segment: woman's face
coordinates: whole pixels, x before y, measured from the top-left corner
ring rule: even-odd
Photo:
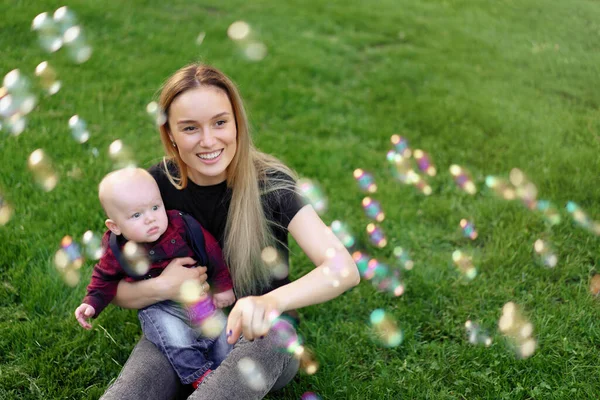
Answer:
[[[168,121],[171,139],[177,145],[177,149],[182,160],[188,167],[188,176],[194,183],[204,186],[217,184],[223,182],[226,178],[226,170],[235,154],[237,146],[236,140],[237,132],[235,119],[231,103],[227,95],[222,89],[212,86],[203,86],[186,91],[179,95],[170,105]]]

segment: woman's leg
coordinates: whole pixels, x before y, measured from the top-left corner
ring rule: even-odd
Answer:
[[[291,381],[298,369],[299,363],[290,353],[284,352],[278,347],[277,333],[272,330],[262,339],[257,339],[253,341],[249,341],[242,337],[235,345],[232,351],[218,368],[207,376],[199,387],[188,399],[192,400],[261,399],[269,392],[281,388]],[[262,375],[264,383],[260,388],[253,388],[248,385],[238,366],[239,362],[242,358],[247,358],[253,361]]]

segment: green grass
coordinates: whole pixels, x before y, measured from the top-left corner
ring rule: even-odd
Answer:
[[[334,301],[302,310],[301,334],[317,354],[321,367],[314,376],[302,374],[274,398],[298,399],[306,391],[318,392],[324,399],[462,399],[597,398],[599,391],[600,303],[588,294],[589,275],[597,270],[598,238],[572,225],[563,207],[573,199],[599,220],[600,100],[600,5],[592,1],[495,0],[415,1],[402,0],[354,1],[129,1],[74,1],[67,4],[77,13],[95,50],[90,61],[80,66],[70,63],[63,52],[44,55],[29,24],[38,13],[59,8],[61,1],[5,1],[0,3],[0,74],[17,68],[31,76],[36,65],[47,58],[56,67],[64,86],[54,97],[42,97],[21,137],[1,136],[1,191],[15,209],[15,216],[0,232],[0,398],[97,398],[117,375],[141,332],[134,312],[111,307],[103,313],[90,333],[79,328],[72,314],[82,297],[93,263],[85,263],[82,282],[73,289],[62,283],[51,261],[64,234],[80,238],[84,230],[103,230],[103,215],[96,197],[96,183],[112,168],[106,149],[118,137],[133,149],[140,165],[147,167],[162,156],[158,135],[144,112],[161,82],[178,67],[200,58],[221,68],[238,83],[246,102],[258,147],[282,159],[302,175],[320,181],[331,203],[324,222],[342,219],[362,236],[367,220],[359,206],[362,196],[352,178],[353,169],[361,167],[374,173],[380,190],[375,195],[386,211],[385,229],[391,242],[385,250],[367,249],[372,254],[389,261],[393,244],[410,248],[417,265],[405,278],[406,293],[398,299],[375,291],[368,281]],[[541,198],[553,200],[562,209],[563,223],[551,229],[521,205],[498,200],[482,187],[486,174],[506,176],[512,167],[520,167],[538,186]],[[393,181],[384,164],[392,133],[404,134],[414,146],[429,151],[440,172],[431,182],[434,193],[429,198]],[[509,300],[522,305],[533,324],[540,347],[530,359],[518,360],[495,330],[502,306]],[[239,19],[248,21],[268,47],[269,55],[257,64],[245,60],[225,33],[229,24]],[[377,307],[390,311],[405,332],[404,342],[396,348],[383,348],[372,342],[367,325],[370,312]],[[27,156],[38,147],[46,150],[62,180],[49,194],[36,187],[26,165]],[[477,252],[480,273],[471,283],[464,283],[451,265],[450,254],[460,246]],[[551,270],[535,265],[531,250],[534,240],[544,234],[559,249],[560,265]],[[470,168],[481,190],[471,197],[456,189],[447,170],[453,162]],[[469,346],[463,328],[466,319],[478,321],[494,334],[491,348]],[[83,146],[71,139],[66,121],[76,112],[88,122],[92,136]],[[458,220],[473,217],[481,235],[472,245],[460,236]],[[309,260],[293,245],[293,277],[298,277],[311,268]],[[201,30],[207,34],[200,48],[194,42]],[[77,180],[67,174],[76,167],[83,172]],[[90,152],[95,146],[101,153],[96,159]]]

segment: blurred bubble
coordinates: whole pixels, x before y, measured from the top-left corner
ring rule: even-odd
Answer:
[[[279,253],[275,248],[271,246],[267,246],[262,250],[261,255],[262,260],[269,269],[272,275],[273,276],[278,279],[282,279],[288,276],[288,271],[289,269],[287,263],[285,263]]]
[[[297,350],[302,344],[301,339],[294,328],[292,323],[282,316],[283,317],[278,317],[273,320],[271,328],[274,334],[275,347],[279,350],[292,354],[295,354]]]
[[[597,235],[600,235],[600,223],[591,219],[584,210],[579,207],[574,201],[568,201],[566,208],[571,215],[575,224]]]
[[[352,253],[352,257],[357,266],[358,269],[361,276],[362,277],[366,279],[365,276],[368,272],[369,271],[369,267],[368,265],[371,258],[366,254],[360,251],[356,251]]]
[[[146,110],[152,121],[156,126],[160,126],[164,125],[167,121],[167,115],[158,104],[157,102],[153,101],[147,105]]]
[[[312,205],[316,212],[321,215],[326,211],[327,207],[327,200],[325,196],[319,186],[314,182],[308,179],[299,179],[297,183],[299,191],[304,198],[308,203]]]
[[[454,263],[457,268],[467,279],[471,280],[475,278],[477,274],[477,269],[473,264],[472,257],[459,250],[455,250],[452,255],[452,259]]]
[[[14,69],[5,75],[3,82],[4,88],[4,95],[0,104],[0,113],[4,118],[8,118],[18,113],[22,114],[24,116],[30,113],[35,107],[37,103],[37,98],[31,91],[31,85],[29,79],[21,73],[18,69]]]
[[[105,250],[102,246],[102,241],[101,237],[92,231],[88,230],[83,234],[82,238],[82,242],[84,246],[86,256],[92,260],[99,260],[103,255]]]
[[[13,115],[9,118],[4,121],[3,125],[3,129],[9,133],[14,136],[18,136],[25,130],[26,126],[26,119],[22,114],[18,113]]]
[[[516,197],[520,199],[525,206],[530,209],[536,209],[537,187],[531,182],[530,182],[523,172],[517,168],[513,168],[510,172],[509,179],[511,184],[515,187],[516,193]]]
[[[244,357],[239,360],[238,365],[238,369],[244,381],[252,390],[257,391],[264,391],[267,386],[263,373],[256,362],[250,358]]]
[[[362,205],[364,210],[367,217],[381,223],[385,219],[385,215],[382,210],[379,202],[369,197],[365,197],[362,201]]]
[[[203,42],[206,36],[206,33],[204,32],[200,32],[196,39],[196,45],[200,46]]]
[[[35,75],[39,78],[40,86],[50,95],[56,94],[60,90],[61,86],[61,82],[57,78],[57,74],[53,68],[49,65],[47,61],[43,61],[36,67],[35,71]]]
[[[412,270],[414,266],[414,263],[411,258],[409,254],[406,250],[401,247],[395,247],[393,251],[393,253],[400,267],[401,267],[406,270]]]
[[[508,302],[503,306],[502,313],[498,323],[499,328],[501,332],[509,341],[514,348],[518,356],[522,358],[526,358],[532,355],[536,349],[537,343],[535,339],[531,337],[533,333],[533,325],[525,318],[520,309],[514,302]]]
[[[150,261],[143,245],[141,245],[132,241],[128,241],[123,248],[123,255],[128,265],[126,266],[124,265],[122,266],[130,276],[140,276],[144,275],[149,272],[150,266]]]
[[[404,292],[404,286],[400,279],[399,271],[391,268],[387,265],[375,259],[370,259],[368,266],[368,276],[373,286],[379,291],[387,292],[395,296],[401,296]]]
[[[37,32],[40,45],[46,52],[55,52],[61,48],[63,43],[62,36],[59,26],[56,22],[47,12],[43,12],[35,17],[32,23],[32,30]]]
[[[552,268],[557,265],[558,259],[552,246],[549,242],[541,239],[537,239],[534,244],[534,252],[539,263],[544,266]]]
[[[203,289],[202,284],[195,280],[186,280],[181,284],[180,289],[180,298],[183,303],[188,304],[192,304],[198,302],[202,298],[206,296]]]
[[[91,56],[92,52],[92,48],[88,45],[81,27],[77,25],[75,25],[66,30],[63,35],[63,43],[67,48],[69,56],[75,63],[80,64],[86,62]]]
[[[33,175],[36,182],[44,191],[50,191],[54,189],[58,181],[58,177],[54,170],[51,160],[49,158],[42,149],[37,149],[29,155],[28,166]]]
[[[423,151],[419,149],[416,149],[413,154],[413,156],[417,163],[418,168],[423,172],[432,177],[436,175],[437,171],[435,167],[432,163],[428,154]]]
[[[403,333],[398,327],[393,317],[382,309],[375,309],[370,316],[370,323],[375,335],[380,343],[387,347],[396,347],[403,341]]]
[[[266,45],[261,42],[256,41],[245,44],[244,49],[244,53],[247,59],[251,61],[259,61],[263,60],[266,56],[268,51]]]
[[[322,398],[320,396],[313,392],[306,392],[304,393],[303,393],[300,400],[322,400]]]
[[[550,201],[544,200],[537,200],[537,208],[541,213],[547,223],[552,226],[561,223],[561,217],[558,210]]]
[[[324,274],[334,287],[338,287],[343,279],[347,278],[350,274],[350,270],[345,258],[346,250],[339,251],[333,248],[326,249],[326,259],[323,265],[322,270]]]
[[[390,139],[396,153],[405,158],[410,158],[411,156],[411,152],[407,139],[403,137],[396,134],[392,135]]]
[[[65,6],[59,8],[55,11],[53,15],[53,19],[57,26],[61,34],[64,34],[68,29],[77,24],[77,21],[75,13],[72,10]]]
[[[2,226],[6,225],[12,216],[13,212],[13,208],[12,207],[9,203],[5,201],[4,197],[0,192],[0,226]]]
[[[466,219],[461,219],[460,223],[459,224],[463,232],[463,235],[468,238],[472,240],[474,240],[478,237],[478,233],[475,229],[474,224],[470,221]]]
[[[85,143],[89,139],[90,135],[87,126],[86,122],[77,115],[73,115],[69,120],[68,124],[72,134],[73,138],[79,143]]]
[[[590,283],[590,293],[595,296],[598,296],[600,293],[600,274],[596,274],[591,278]]]
[[[251,29],[248,23],[241,21],[236,21],[230,25],[227,31],[228,36],[232,40],[241,40],[245,39],[249,36]]]
[[[227,318],[223,312],[223,311],[215,307],[212,299],[210,296],[206,296],[206,300],[202,300],[197,304],[205,302],[215,311],[200,319],[196,317],[192,321],[203,336],[210,338],[217,338],[224,330],[227,322]]]
[[[380,227],[372,223],[369,223],[366,228],[367,233],[372,244],[380,248],[384,248],[387,244],[387,240],[383,231]]]
[[[411,183],[410,182],[410,177],[414,173],[412,165],[409,158],[401,156],[401,155],[393,150],[390,150],[387,154],[386,158],[390,166],[393,177],[402,183],[407,184]]]
[[[135,167],[136,164],[128,147],[124,145],[121,140],[114,140],[109,146],[109,157],[113,160],[114,166],[117,169],[129,167]]]
[[[353,173],[354,178],[355,178],[358,184],[360,189],[364,192],[371,193],[375,193],[377,190],[377,186],[374,179],[373,175],[361,169],[356,169]]]
[[[342,243],[346,248],[350,249],[356,244],[356,240],[354,236],[351,232],[347,225],[340,221],[336,220],[331,223],[330,228],[335,235]]]
[[[83,263],[83,258],[79,247],[70,236],[65,236],[61,241],[61,248],[55,253],[54,262],[56,268],[67,285],[74,287],[80,281],[80,269]]]
[[[476,193],[477,191],[475,184],[469,171],[462,167],[455,164],[450,166],[449,170],[454,179],[457,186],[467,193],[472,195]]]
[[[413,171],[411,171],[408,175],[408,182],[412,184],[414,186],[423,194],[427,196],[431,195],[432,193],[432,189],[424,178]]]
[[[465,327],[467,334],[469,342],[470,343],[475,345],[482,344],[488,347],[492,344],[492,340],[490,336],[477,324],[470,320],[466,320]]]
[[[315,356],[314,352],[310,349],[304,346],[301,346],[296,349],[295,356],[300,360],[300,369],[310,376],[316,373],[319,367],[319,364]]]
[[[507,181],[503,179],[497,177],[491,176],[486,176],[486,186],[493,190],[496,195],[506,200],[515,200],[516,196],[515,188]]]

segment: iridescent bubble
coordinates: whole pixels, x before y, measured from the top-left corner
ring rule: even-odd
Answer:
[[[513,168],[510,172],[509,179],[511,183],[516,189],[516,197],[520,199],[525,206],[530,209],[536,209],[537,187],[533,183],[529,181],[525,175],[521,170],[517,168]]]
[[[358,269],[361,276],[362,277],[366,279],[365,276],[368,272],[369,271],[369,267],[368,265],[371,258],[366,254],[360,251],[356,251],[352,253],[352,257]]]
[[[375,309],[370,316],[370,322],[376,337],[380,343],[387,347],[396,347],[403,341],[403,333],[398,327],[393,317],[382,309]]]
[[[417,163],[419,169],[423,172],[432,177],[436,175],[437,171],[435,167],[432,163],[428,154],[423,151],[419,149],[416,149],[413,154],[413,156]]]
[[[296,358],[298,358],[300,362],[300,369],[310,376],[316,373],[319,367],[319,364],[315,356],[313,351],[308,348],[304,346],[299,346],[294,354]]]
[[[68,28],[63,35],[63,42],[67,49],[70,57],[75,63],[80,64],[86,62],[91,57],[92,49],[87,43],[81,27],[77,25]]]
[[[61,241],[61,247],[55,254],[54,259],[54,263],[58,271],[67,285],[74,286],[80,281],[80,269],[83,263],[83,258],[79,247],[70,236],[65,236]]]
[[[228,27],[227,33],[230,39],[235,41],[247,39],[251,31],[250,25],[243,21],[237,21],[233,23]]]
[[[273,331],[274,335],[275,346],[278,350],[292,354],[296,353],[297,349],[302,346],[301,338],[298,335],[291,322],[286,317],[282,316],[283,317],[276,317],[272,322],[271,330]]]
[[[191,304],[198,303],[202,298],[206,297],[203,286],[202,284],[195,280],[186,280],[181,284],[180,289],[180,299],[182,303],[187,304]]]
[[[414,266],[414,263],[411,258],[407,250],[403,249],[403,248],[398,246],[394,248],[393,253],[400,267],[401,267],[406,270],[412,270]]]
[[[526,358],[532,355],[536,348],[537,344],[536,340],[532,338],[533,330],[533,325],[525,318],[520,309],[514,302],[508,302],[503,306],[502,313],[498,323],[499,328],[501,332],[509,341],[514,348],[518,356],[522,358]]]
[[[206,33],[203,31],[202,33],[201,31],[196,39],[196,45],[200,46],[203,42],[206,36]]]
[[[62,38],[62,34],[58,25],[49,15],[47,12],[43,12],[35,17],[32,23],[32,29],[38,33],[38,39],[41,46],[46,52],[55,52],[61,48],[63,43]]]
[[[261,255],[262,260],[269,269],[272,275],[273,276],[278,279],[282,279],[288,276],[288,271],[289,269],[287,263],[285,263],[279,253],[275,248],[271,246],[267,246],[262,250]]]
[[[600,235],[600,223],[591,219],[584,210],[579,207],[574,201],[568,201],[566,208],[571,215],[575,224],[597,235]]]
[[[140,276],[144,275],[149,272],[150,266],[150,261],[143,245],[138,244],[132,241],[128,241],[123,248],[123,255],[127,262],[128,266],[122,265],[123,269],[125,269],[128,274],[132,276]]]
[[[117,169],[129,167],[135,167],[136,164],[128,147],[124,145],[121,140],[114,140],[109,146],[109,157],[113,160],[114,166]]]
[[[302,394],[301,399],[302,400],[322,400],[322,398],[320,396],[313,392],[306,392]]]
[[[514,187],[507,181],[501,178],[496,177],[492,176],[487,176],[485,181],[487,186],[494,191],[496,195],[506,200],[514,200],[516,197],[516,192]]]
[[[394,178],[401,182],[401,183],[408,184],[410,183],[409,178],[414,173],[411,161],[410,163],[410,158],[402,156],[394,150],[390,150],[387,154],[386,158],[391,167],[391,171]]]
[[[551,244],[547,241],[541,239],[537,239],[534,244],[534,252],[539,263],[544,266],[552,268],[557,265],[558,259],[554,250]]]
[[[49,158],[42,149],[37,149],[29,155],[28,166],[31,172],[33,173],[36,183],[41,186],[43,190],[50,191],[54,189],[58,181],[58,177],[54,170],[51,160]]]
[[[86,256],[92,260],[99,260],[103,255],[105,250],[102,246],[102,241],[101,237],[92,231],[89,230],[84,233],[82,238],[82,242],[84,246]]]
[[[477,269],[473,264],[472,257],[459,250],[455,250],[452,255],[452,259],[454,263],[457,268],[467,279],[471,280],[475,278],[477,274]]]
[[[308,179],[299,179],[297,183],[299,192],[309,204],[311,204],[317,213],[321,215],[326,211],[327,207],[327,200],[319,186],[314,182]]]
[[[79,143],[85,143],[89,139],[90,135],[89,131],[88,131],[86,122],[81,118],[77,115],[73,115],[69,120],[68,124],[72,134],[73,138]]]
[[[356,240],[347,225],[340,221],[336,220],[331,223],[330,228],[335,235],[342,243],[346,248],[350,249],[356,244]]]
[[[54,69],[49,65],[47,61],[44,61],[38,65],[35,70],[35,74],[39,79],[40,85],[49,95],[53,95],[59,91],[61,87],[61,81],[57,80],[57,75]]]
[[[372,284],[378,291],[384,291],[398,297],[404,293],[404,286],[400,279],[399,272],[398,270],[394,270],[384,263],[380,262],[375,259],[369,260],[368,269],[369,267],[368,276]]]
[[[600,294],[600,274],[596,274],[591,278],[590,282],[590,286],[589,290],[592,295],[597,296]]]
[[[469,194],[474,195],[477,191],[476,186],[469,171],[462,167],[455,164],[450,166],[449,170],[454,179],[455,183],[464,191]]]
[[[387,240],[383,231],[380,227],[372,223],[367,225],[366,230],[370,240],[375,246],[382,248],[387,245]]]
[[[239,360],[238,365],[238,369],[244,381],[248,387],[255,391],[262,391],[266,389],[267,385],[264,375],[260,367],[255,361],[248,357],[244,357]]]
[[[357,169],[352,173],[357,182],[361,190],[368,193],[375,193],[377,190],[377,186],[374,179],[373,175],[368,172],[361,169]]]
[[[9,119],[4,120],[3,129],[9,133],[14,136],[18,136],[25,130],[27,121],[25,117],[22,114],[18,113],[13,115]]]
[[[557,208],[549,201],[545,200],[537,200],[537,208],[542,214],[547,223],[552,226],[560,223],[562,219]]]
[[[8,118],[18,113],[24,116],[30,113],[35,107],[37,103],[37,98],[31,91],[31,85],[29,80],[26,76],[22,75],[18,69],[14,69],[5,75],[3,82],[5,94],[0,103],[0,113],[4,118]]]
[[[0,226],[2,226],[6,225],[12,216],[13,213],[13,209],[11,205],[7,202],[6,201],[1,193],[0,194]]]
[[[364,210],[367,217],[381,223],[385,219],[385,215],[382,210],[379,202],[369,197],[365,197],[362,201],[362,205]]]
[[[391,136],[391,142],[394,147],[394,151],[401,156],[405,158],[410,158],[412,153],[411,152],[407,139],[401,136],[395,134]]]
[[[460,223],[459,224],[463,232],[463,235],[468,238],[472,240],[474,240],[478,237],[478,233],[475,229],[473,222],[470,221],[466,219],[461,219]]]
[[[153,101],[147,105],[146,110],[152,121],[156,126],[160,126],[164,125],[167,121],[167,115],[158,104],[157,102]]]
[[[488,347],[492,344],[492,340],[486,331],[482,330],[480,326],[470,320],[466,320],[465,327],[467,334],[469,343],[476,345],[482,344]]]
[[[413,171],[411,171],[408,176],[408,182],[410,183],[417,188],[420,192],[426,196],[428,196],[432,194],[432,189],[431,187],[425,179]]]
[[[387,275],[389,271],[389,267],[385,264],[380,262],[377,259],[373,258],[368,261],[367,267],[364,274],[364,278],[368,280],[375,280],[374,285],[377,285],[377,282],[382,279]]]
[[[77,24],[77,21],[75,13],[72,10],[65,6],[59,8],[55,11],[53,15],[53,19],[57,26],[59,30],[63,36],[68,29]]]

